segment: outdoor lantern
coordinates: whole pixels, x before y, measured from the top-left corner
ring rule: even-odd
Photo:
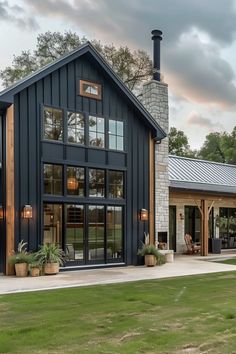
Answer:
[[[78,186],[78,180],[74,177],[70,177],[69,179],[68,177],[67,184],[67,189],[70,190],[77,190]]]
[[[180,216],[180,220],[184,220],[184,216],[181,212],[179,215]]]
[[[23,207],[22,216],[23,218],[27,219],[31,219],[33,217],[32,212],[32,206],[30,205],[26,205]]]
[[[4,215],[3,208],[1,204],[0,206],[0,219],[3,219]]]
[[[141,209],[140,214],[140,220],[143,221],[147,221],[148,219],[148,210],[146,209]]]

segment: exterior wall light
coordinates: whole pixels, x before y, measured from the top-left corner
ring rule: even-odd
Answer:
[[[148,212],[148,210],[146,209],[141,209],[140,214],[140,220],[143,221],[147,221],[148,219],[148,215],[149,217]]]
[[[184,220],[184,214],[181,213],[179,214],[180,220]]]
[[[3,207],[4,206],[0,205],[0,219],[3,219],[4,218],[4,214]]]
[[[26,205],[23,207],[22,214],[22,218],[27,219],[31,219],[33,216],[32,210],[32,206],[30,205]]]

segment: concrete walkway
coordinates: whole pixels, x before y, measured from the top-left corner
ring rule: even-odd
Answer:
[[[83,286],[103,284],[117,283],[142,280],[167,278],[172,277],[201,274],[232,271],[236,271],[236,266],[232,265],[223,264],[207,261],[213,259],[220,259],[236,257],[236,253],[217,255],[205,257],[189,256],[184,256],[176,255],[173,263],[166,263],[165,265],[158,267],[146,267],[142,266],[136,267],[132,266],[126,267],[121,267],[102,269],[96,269],[62,272],[60,274],[52,276],[31,277],[23,278],[0,276],[0,294],[5,294],[23,292],[45,290],[52,289],[76,287]]]

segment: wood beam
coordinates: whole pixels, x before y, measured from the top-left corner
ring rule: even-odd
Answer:
[[[201,199],[201,208],[202,212],[201,225],[201,255],[203,256],[207,256],[208,254],[208,219],[209,221],[208,205],[207,200],[203,199],[202,201]]]
[[[201,192],[201,193],[196,192],[192,191],[184,191],[186,192],[180,191],[176,191],[170,190],[170,199],[185,199],[189,200],[189,199],[193,200],[197,200],[199,201],[203,199],[210,201],[218,201],[218,202],[222,201],[222,202],[226,201],[235,202],[236,200],[236,194],[234,195],[229,195],[219,194],[221,195],[215,194],[210,194]]]
[[[14,188],[14,108],[12,104],[7,110],[6,119],[6,275],[10,275],[14,274],[14,267],[8,264],[8,258],[12,253],[15,247],[14,248],[15,237],[14,239],[15,231],[15,211]]]
[[[154,170],[155,162],[155,145],[150,132],[149,137],[149,227],[150,243],[153,244],[155,243],[155,168]]]

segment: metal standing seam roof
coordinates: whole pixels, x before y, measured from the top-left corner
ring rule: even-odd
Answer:
[[[188,158],[169,155],[169,186],[175,188],[197,190],[214,192],[219,193],[236,193],[236,165],[232,165]]]

